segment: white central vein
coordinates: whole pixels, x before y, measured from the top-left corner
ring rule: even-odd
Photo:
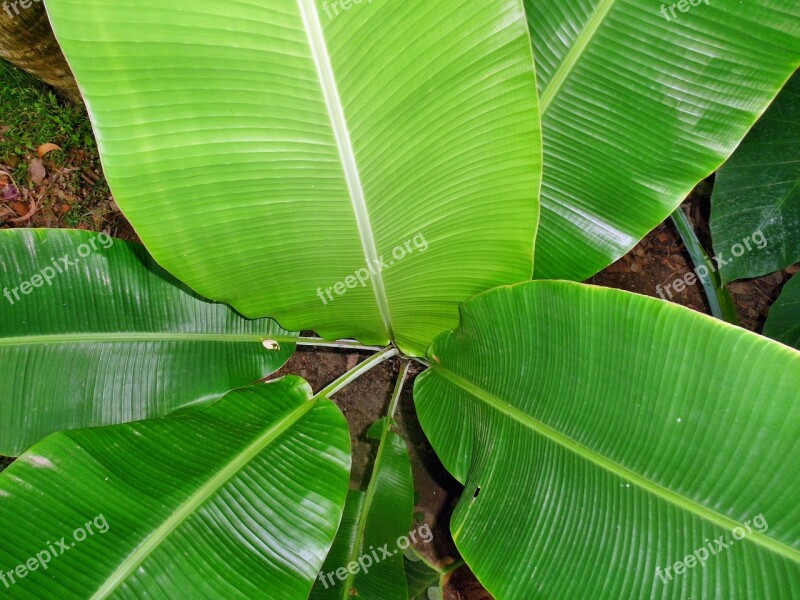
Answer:
[[[109,597],[160,547],[162,543],[193,515],[263,450],[293,426],[317,404],[313,401],[308,401],[272,424],[255,440],[227,462],[190,496],[183,501],[155,530],[150,533],[132,553],[125,558],[92,596],[92,600],[102,600]]]
[[[171,342],[207,342],[230,343],[260,343],[266,340],[289,343],[297,343],[299,338],[284,335],[254,334],[249,334],[158,332],[90,332],[86,333],[72,333],[44,335],[34,335],[0,338],[0,347],[66,344],[117,343],[156,342],[162,343]]]
[[[610,11],[614,7],[616,0],[601,0],[594,11],[585,27],[564,57],[560,65],[541,95],[540,100],[540,111],[543,115],[574,69],[604,22]]]
[[[372,280],[377,303],[389,338],[394,339],[391,317],[382,277],[379,267],[380,262],[367,208],[363,187],[342,103],[340,97],[320,18],[314,0],[297,0],[318,74],[332,125],[350,194],[365,257],[368,265],[374,269]]]
[[[647,493],[711,523],[724,530],[731,531],[738,527],[744,529],[745,525],[694,500],[670,489],[630,469],[590,447],[580,443],[533,416],[517,408],[504,399],[491,393],[454,372],[438,364],[433,364],[432,370],[499,413],[514,420],[539,435],[560,446],[577,457],[635,485]],[[767,549],[796,563],[800,563],[800,551],[779,540],[770,537],[759,531],[750,531],[745,539]],[[464,524],[453,534],[454,539],[458,539]]]

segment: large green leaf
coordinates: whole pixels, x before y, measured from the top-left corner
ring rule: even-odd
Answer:
[[[292,377],[235,391],[210,406],[189,409],[155,420],[54,434],[30,449],[0,476],[0,518],[3,524],[0,552],[8,593],[15,598],[260,598],[272,600],[305,599],[335,535],[346,495],[350,463],[348,427],[341,413],[330,401],[311,399],[311,389],[302,379]]]
[[[402,437],[390,430],[390,421],[384,418],[371,428],[370,436],[380,442],[370,482],[367,491],[354,490],[349,493],[342,522],[333,547],[312,590],[311,600],[348,600],[353,597],[366,600],[408,600],[408,590],[402,549],[398,545],[398,540],[407,539],[410,532],[414,502],[413,478],[408,450]]]
[[[438,338],[431,350],[432,368],[416,380],[415,399],[422,426],[447,468],[467,487],[450,524],[460,552],[484,585],[496,598],[675,598],[790,598],[800,585],[800,492],[797,462],[788,458],[800,453],[800,352],[677,305],[624,292],[566,282],[533,282],[494,290],[464,304],[461,328]],[[706,549],[706,564],[674,568],[675,563],[720,539],[735,543],[713,555]],[[735,539],[746,522],[751,530],[740,542]]]
[[[747,136],[740,147],[717,174],[713,195],[710,224],[716,255],[725,259],[720,264],[720,270],[725,283],[740,278],[750,278],[781,270],[800,260],[800,70],[790,80],[772,105]]]
[[[0,455],[16,455],[47,435],[59,430],[118,423],[157,416],[191,403],[216,399],[231,389],[248,384],[277,370],[293,353],[292,336],[270,320],[248,321],[224,305],[208,302],[188,290],[154,263],[142,246],[87,232],[55,230],[4,230],[0,232],[0,289],[5,295],[0,300],[0,364],[4,373],[0,380]],[[280,350],[267,350],[261,342],[266,339],[280,341]]]
[[[800,62],[800,4],[795,0],[682,0],[678,5],[690,9],[671,18],[670,7],[677,4],[638,0],[525,0],[534,44],[540,95],[545,154],[541,224],[537,242],[536,277],[583,280],[621,257],[680,204],[695,184],[713,172],[731,153]],[[660,13],[663,6],[669,21]]]
[[[770,309],[769,315],[763,331],[764,335],[800,350],[800,276],[795,275],[785,285],[779,297]]]
[[[326,0],[261,0],[235,3],[212,0],[48,0],[48,9],[58,38],[81,85],[96,131],[105,169],[117,201],[158,262],[206,297],[228,302],[249,317],[270,316],[291,330],[314,330],[327,338],[355,337],[374,345],[394,340],[409,353],[422,354],[434,337],[456,325],[458,303],[499,284],[531,279],[541,166],[541,146],[533,60],[521,0],[455,3],[420,0],[361,2],[347,8]],[[367,281],[365,262],[376,271]]]

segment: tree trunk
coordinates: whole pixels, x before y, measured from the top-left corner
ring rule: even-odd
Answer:
[[[50,24],[41,0],[0,0],[0,56],[15,65],[54,87],[64,97],[73,101],[80,101],[80,95],[75,81],[51,29]]]

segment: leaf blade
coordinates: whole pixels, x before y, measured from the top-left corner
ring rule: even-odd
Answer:
[[[408,590],[403,553],[398,550],[398,540],[408,535],[411,527],[414,504],[413,475],[407,447],[401,436],[388,430],[390,422],[386,420],[374,424],[380,428],[377,436],[381,443],[367,491],[354,490],[349,493],[344,517],[333,548],[309,597],[313,600],[347,600],[352,597],[381,598],[388,600],[408,600]],[[349,572],[343,581],[338,575],[331,577],[339,569],[347,569],[354,563],[358,563],[359,569]],[[360,560],[368,564],[366,573]],[[390,552],[391,556],[385,556],[383,548]]]
[[[421,423],[445,466],[468,488],[453,517],[453,533],[460,551],[484,585],[496,596],[522,597],[536,591],[548,597],[638,597],[642,595],[700,595],[711,588],[733,598],[785,593],[800,580],[800,530],[794,522],[797,498],[784,490],[795,469],[778,458],[798,446],[800,354],[763,338],[674,305],[618,291],[561,282],[536,282],[488,292],[463,305],[461,329],[439,338],[432,349],[433,366],[416,385],[415,396]],[[744,541],[709,560],[709,565],[666,576],[664,570],[719,536],[731,538],[731,530],[758,515],[765,517],[767,529],[753,527]],[[465,423],[459,430],[447,426],[452,422]],[[741,361],[753,367],[742,371]]]
[[[270,315],[292,330],[314,330],[329,339],[354,338],[376,346],[393,339],[409,354],[422,355],[434,336],[456,324],[458,303],[494,285],[526,280],[531,276],[541,170],[541,149],[534,70],[524,13],[517,0],[456,7],[416,0],[398,5],[375,3],[333,15],[324,2],[281,0],[231,6],[204,0],[165,7],[151,0],[133,7],[124,0],[51,0],[48,8],[55,32],[82,86],[99,138],[106,173],[118,202],[152,253],[168,270],[207,297],[228,302],[249,317]],[[386,266],[379,275],[344,283],[377,256]],[[310,47],[307,35],[321,29],[325,39]],[[301,10],[318,17],[313,28],[304,26]],[[335,76],[335,85],[320,85],[320,73]],[[336,89],[340,102],[326,101],[324,92]],[[330,65],[319,70],[314,56],[330,58]],[[231,208],[227,188],[236,190],[236,206]]]
[[[800,74],[795,73],[769,108],[750,132],[733,155],[718,172],[712,196],[712,209],[710,225],[715,251],[726,260],[719,269],[726,283],[740,278],[750,278],[781,270],[800,261],[800,177],[800,145],[797,141],[800,136]],[[735,246],[742,248],[740,253]]]
[[[191,590],[203,594],[217,593],[230,597],[260,597],[267,588],[274,598],[305,598],[334,536],[346,492],[349,467],[349,438],[343,415],[328,400],[312,400],[309,386],[295,377],[232,392],[217,403],[151,421],[57,434],[40,443],[0,475],[0,511],[10,520],[32,506],[39,516],[36,522],[10,526],[0,546],[4,562],[13,562],[41,548],[45,538],[81,523],[87,514],[103,514],[109,526],[105,534],[84,540],[49,564],[50,577],[34,573],[13,585],[20,598],[63,594],[68,588],[74,595],[99,597],[181,594]],[[108,453],[109,445],[128,452]]]
[[[541,223],[537,244],[535,278],[584,280],[624,255],[646,234],[673,212],[695,185],[715,171],[733,151],[799,63],[796,50],[800,34],[797,5],[787,0],[767,0],[745,6],[733,1],[702,3],[674,19],[644,0],[585,0],[567,5],[556,0],[525,0],[534,47],[540,95],[545,152]]]
[[[764,329],[764,335],[800,350],[800,279],[795,275],[787,282],[778,298],[771,308]]]
[[[17,455],[42,437],[59,430],[110,424],[162,415],[184,405],[220,398],[225,392],[269,375],[285,363],[294,351],[294,336],[272,321],[246,321],[227,307],[201,299],[155,265],[141,246],[106,237],[102,246],[93,233],[52,230],[7,230],[0,232],[0,287],[10,292],[13,302],[0,298],[0,319],[5,324],[0,335],[0,361],[15,375],[0,379],[0,454]],[[49,282],[27,295],[13,290],[47,270],[53,274]],[[281,340],[281,349],[268,352],[261,343],[266,339]],[[81,248],[91,248],[91,240],[98,249],[81,258]],[[63,257],[76,264],[56,270]]]

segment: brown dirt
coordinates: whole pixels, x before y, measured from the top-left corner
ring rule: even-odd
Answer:
[[[592,284],[620,289],[659,298],[657,290],[689,273],[694,266],[675,227],[668,220],[661,224],[625,256],[588,281]],[[769,309],[792,274],[798,271],[798,264],[785,270],[754,279],[737,281],[728,285],[743,328],[760,333],[766,320]],[[711,180],[699,184],[683,205],[701,241],[711,256],[711,237],[708,225],[710,206]],[[683,292],[674,292],[671,301],[710,315],[709,306],[701,284],[685,287]]]

